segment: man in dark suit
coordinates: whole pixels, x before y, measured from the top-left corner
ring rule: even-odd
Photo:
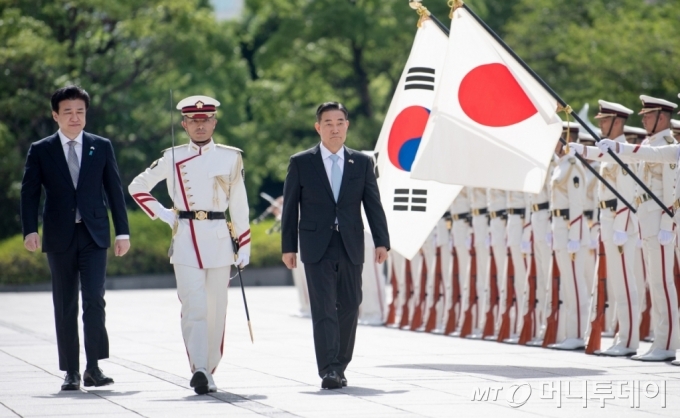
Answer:
[[[315,127],[321,139],[319,145],[291,157],[284,187],[284,198],[282,220],[282,243],[283,261],[289,269],[295,268],[298,248],[298,229],[301,257],[307,279],[310,299],[316,357],[319,375],[322,379],[322,388],[333,389],[348,385],[344,373],[352,358],[358,317],[358,310],[362,300],[361,279],[364,260],[364,228],[361,212],[362,202],[375,244],[375,262],[383,263],[390,245],[385,215],[381,203],[372,158],[344,146],[349,125],[347,111],[341,103],[327,102],[318,107]]]
[[[83,131],[90,100],[86,91],[74,85],[56,90],[51,100],[52,114],[59,127],[58,132],[32,144],[28,152],[21,192],[21,214],[25,247],[31,252],[41,247],[38,232],[38,212],[42,187],[46,195],[43,213],[43,233],[42,250],[46,253],[52,277],[53,298],[60,369],[66,372],[62,390],[75,390],[80,389],[78,315],[78,289],[80,283],[83,305],[84,341],[87,363],[83,378],[84,386],[102,386],[114,383],[112,379],[104,375],[98,365],[98,360],[109,357],[108,335],[105,326],[105,308],[104,291],[107,249],[110,245],[110,230],[106,201],[110,207],[116,235],[115,256],[122,256],[129,250],[129,230],[122,186],[113,149],[109,140]]]

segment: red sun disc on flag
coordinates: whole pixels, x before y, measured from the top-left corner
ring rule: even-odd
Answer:
[[[495,63],[478,66],[467,73],[461,82],[458,93],[458,98],[462,109],[469,118],[482,125],[493,127],[502,127],[516,124],[525,120],[537,113],[536,108],[507,67],[502,64]]]

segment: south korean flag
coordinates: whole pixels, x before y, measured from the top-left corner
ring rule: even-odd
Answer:
[[[417,31],[411,52],[386,116],[375,150],[378,179],[382,203],[386,214],[392,250],[396,251],[408,259],[413,258],[421,247],[430,233],[462,188],[461,186],[443,184],[432,181],[415,180],[410,178],[410,173],[435,97],[435,93],[445,60],[448,38],[431,20],[426,19]]]

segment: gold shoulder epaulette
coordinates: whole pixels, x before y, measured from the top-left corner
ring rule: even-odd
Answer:
[[[165,152],[170,150],[174,148],[173,147],[169,147],[161,151],[161,154],[164,154]],[[174,147],[176,149],[178,149],[182,147],[188,146],[190,144],[183,144]]]
[[[674,144],[676,142],[674,138],[670,136],[663,136],[664,140],[669,144]]]
[[[229,146],[221,144],[216,144],[217,147],[233,150],[238,152],[242,153],[244,152],[240,149],[232,146]]]

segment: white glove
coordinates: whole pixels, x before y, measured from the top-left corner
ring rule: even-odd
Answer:
[[[526,254],[530,254],[532,249],[532,246],[530,241],[522,241],[520,245],[520,249],[522,253]]]
[[[599,241],[595,239],[591,239],[589,248],[592,249],[598,249],[599,247],[598,242]]]
[[[567,245],[567,249],[568,253],[572,254],[577,252],[581,248],[581,244],[580,241],[574,240],[569,240]]]
[[[167,208],[161,207],[160,211],[158,214],[158,218],[159,218],[164,222],[168,224],[171,228],[173,228],[177,218],[177,215],[175,211]]]
[[[249,264],[249,255],[245,254],[241,254],[239,253],[235,262],[235,263],[239,268],[243,268]]]
[[[623,245],[627,242],[628,238],[628,236],[626,232],[620,231],[616,231],[615,229],[613,237],[613,243],[618,246],[622,246]]]
[[[673,232],[665,230],[660,230],[658,234],[658,240],[661,245],[667,245],[672,243],[675,237],[675,235]]]
[[[636,243],[636,247],[638,248],[642,248],[643,246],[643,242],[642,240],[638,238]]]
[[[567,154],[574,157],[574,153],[583,154],[584,150],[585,147],[581,144],[577,143],[570,143],[568,144],[570,152]]]
[[[547,232],[545,236],[545,240],[550,248],[551,246],[552,248],[553,240],[553,233],[551,232]]]
[[[615,154],[617,149],[616,145],[616,141],[609,139],[602,139],[595,145],[604,153],[608,153],[609,150],[612,150]]]

